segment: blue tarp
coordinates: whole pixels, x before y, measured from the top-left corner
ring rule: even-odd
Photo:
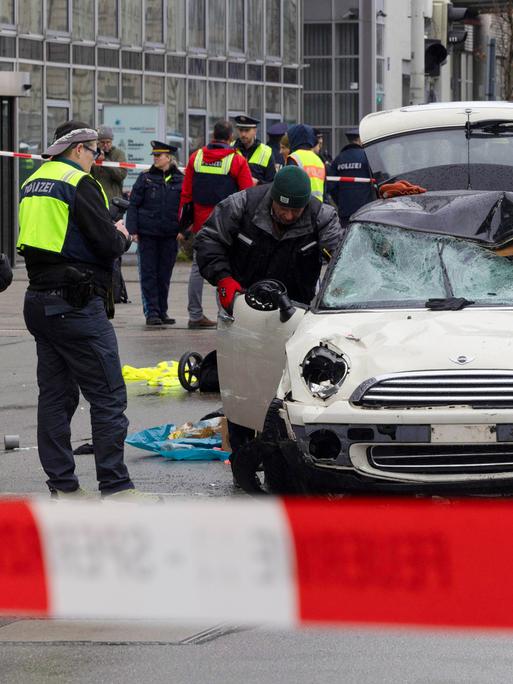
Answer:
[[[176,430],[176,424],[165,424],[140,431],[127,436],[126,443],[132,446],[143,449],[173,460],[226,460],[231,453],[220,450],[222,443],[221,435],[207,438],[183,438],[169,439],[169,434]]]

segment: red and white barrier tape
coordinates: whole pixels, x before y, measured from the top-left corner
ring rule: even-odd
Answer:
[[[146,170],[150,168],[151,164],[140,164],[128,162],[95,161],[95,165],[116,168],[137,169]],[[375,183],[375,179],[355,177],[343,177],[329,176],[325,179],[328,181],[335,181],[353,183]],[[0,151],[0,156],[17,158],[42,160],[42,156],[40,155],[15,152]],[[185,167],[178,167],[183,172],[185,171]]]
[[[83,618],[142,618],[181,621],[224,621],[240,624],[262,623],[292,628],[314,623],[416,625],[443,627],[513,628],[513,554],[509,542],[513,534],[513,504],[505,501],[458,501],[447,504],[416,500],[270,500],[262,501],[179,501],[161,505],[52,503],[47,501],[3,500],[0,504],[0,613]]]

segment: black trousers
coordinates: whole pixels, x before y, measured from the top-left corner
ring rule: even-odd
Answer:
[[[138,243],[140,276],[144,313],[146,318],[151,317],[165,318],[167,314],[168,308],[168,297],[171,277],[177,254],[178,248],[176,237],[158,237],[139,235]]]
[[[95,296],[83,309],[74,309],[58,295],[27,291],[25,298],[24,315],[27,328],[35,338],[37,351],[37,379],[39,387],[37,436],[40,461],[47,476],[50,490],[72,491],[79,487],[72,450],[70,422],[79,402],[79,387],[90,406],[90,412],[97,478],[101,492],[107,494],[133,488],[124,459],[124,443],[129,422],[124,414],[127,404],[126,388],[122,375],[116,336],[111,323],[107,318],[102,299]]]

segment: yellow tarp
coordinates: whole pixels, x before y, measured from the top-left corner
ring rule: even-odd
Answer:
[[[164,387],[168,387],[181,386],[177,376],[178,368],[178,361],[163,361],[158,363],[156,367],[148,367],[138,368],[127,365],[123,366],[122,371],[123,377],[126,382],[135,381],[146,381],[148,385],[153,386],[160,385]]]

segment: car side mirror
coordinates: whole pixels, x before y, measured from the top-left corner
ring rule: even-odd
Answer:
[[[253,309],[259,311],[267,311],[280,310],[280,322],[286,322],[291,318],[296,310],[288,296],[285,285],[280,281],[268,279],[259,281],[248,288],[245,294],[245,300],[248,306]]]

